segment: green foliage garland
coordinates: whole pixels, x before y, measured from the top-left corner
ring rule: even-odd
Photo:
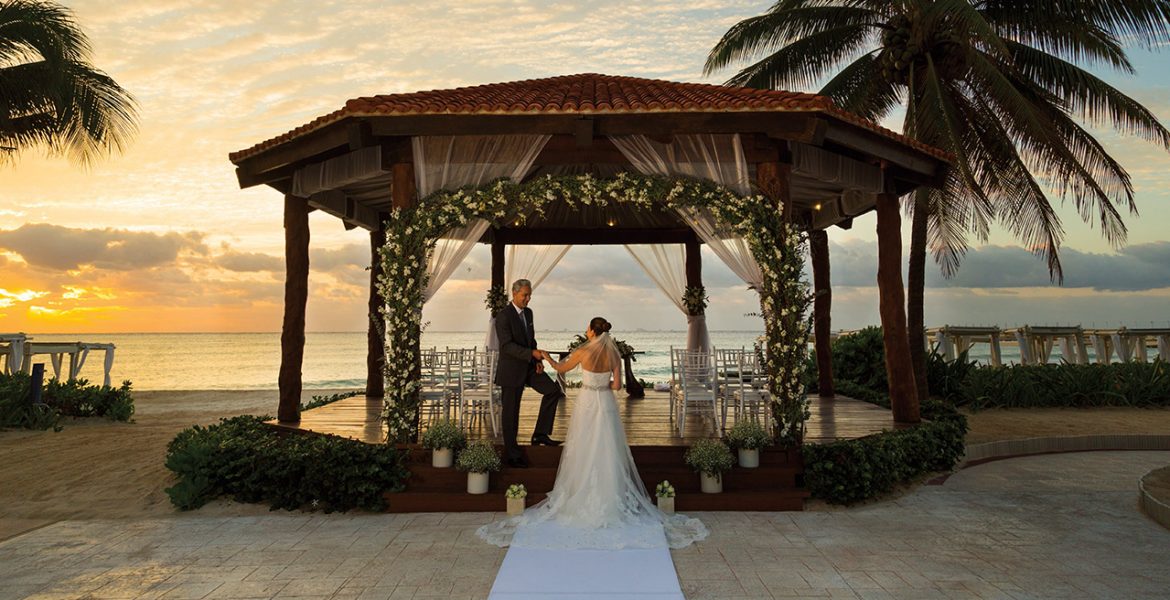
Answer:
[[[502,286],[493,286],[487,290],[487,294],[484,302],[486,307],[493,317],[501,310],[507,307],[509,300],[506,289]]]
[[[482,218],[492,223],[524,223],[529,215],[544,216],[546,207],[556,201],[572,209],[621,203],[647,208],[657,204],[683,211],[709,210],[719,225],[745,240],[760,268],[764,279],[758,290],[767,343],[764,351],[773,401],[772,416],[780,439],[789,442],[799,442],[809,409],[803,388],[803,372],[811,322],[807,316],[811,296],[802,275],[805,238],[797,226],[785,222],[777,204],[763,195],[742,196],[710,181],[619,173],[615,178],[602,180],[589,175],[540,177],[519,185],[504,178],[482,186],[438,191],[423,198],[414,207],[394,209],[386,222],[387,243],[381,250],[382,274],[377,285],[384,300],[383,316],[387,327],[385,374],[386,394],[383,414],[393,442],[410,442],[418,437],[419,343],[422,329],[421,316],[427,282],[426,262],[443,233]]]

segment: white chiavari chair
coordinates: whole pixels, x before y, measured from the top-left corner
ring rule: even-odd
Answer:
[[[494,438],[500,433],[500,417],[502,406],[499,387],[494,384],[495,369],[498,363],[498,352],[493,350],[478,352],[472,351],[470,368],[460,369],[459,386],[460,425],[466,431],[486,420]]]
[[[449,416],[449,409],[451,398],[451,392],[448,382],[448,368],[447,353],[438,351],[434,348],[420,350],[420,419],[425,419],[429,422],[445,415]]]
[[[714,431],[717,435],[722,429],[718,404],[718,385],[711,353],[700,351],[688,351],[683,352],[678,366],[680,375],[680,393],[678,401],[678,428],[680,437],[685,437],[686,425],[686,417],[690,414],[695,414],[705,418],[709,415],[712,421]]]
[[[761,423],[767,431],[772,423],[769,417],[771,399],[767,384],[767,375],[756,352],[743,351],[739,354],[735,378],[729,384],[727,399],[734,408],[736,419],[749,418]]]
[[[744,352],[742,349],[725,349],[713,348],[712,350],[717,386],[717,395],[719,402],[722,423],[726,426],[728,419],[728,413],[729,405],[732,404],[731,392],[739,382],[739,370],[741,358]],[[738,411],[733,414],[738,417]]]

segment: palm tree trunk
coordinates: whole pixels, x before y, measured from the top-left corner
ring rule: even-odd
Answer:
[[[907,306],[908,338],[918,399],[925,399],[929,397],[929,387],[927,378],[924,315],[924,283],[929,212],[929,192],[921,189],[915,192],[914,197],[907,283]]]

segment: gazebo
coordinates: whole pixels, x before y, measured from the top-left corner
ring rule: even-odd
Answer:
[[[895,421],[919,420],[909,353],[902,282],[899,197],[921,186],[940,186],[948,166],[948,155],[837,108],[825,96],[594,74],[582,74],[443,90],[364,97],[286,133],[230,155],[242,189],[263,184],[283,193],[287,266],[278,418],[291,423],[299,419],[309,251],[308,212],[318,209],[339,219],[346,226],[370,231],[371,273],[366,396],[383,396],[384,331],[380,319],[380,251],[387,243],[385,224],[394,211],[412,207],[429,194],[504,178],[520,183],[547,175],[592,175],[602,180],[624,172],[708,180],[742,194],[764,194],[786,221],[808,231],[814,275],[816,345],[824,393],[832,394],[829,343],[829,284],[826,227],[849,228],[857,215],[877,211],[880,305]],[[492,244],[492,290],[504,288],[504,250],[511,245],[560,244],[681,244],[685,249],[685,286],[701,287],[700,244],[706,243],[749,284],[751,275],[731,264],[743,253],[700,218],[682,211],[614,203],[562,210],[553,202],[546,210],[511,222],[472,222],[445,235],[438,252],[452,269],[476,243]],[[431,265],[431,285],[443,283],[442,266]]]

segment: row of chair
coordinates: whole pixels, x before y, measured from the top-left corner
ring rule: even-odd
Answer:
[[[501,407],[499,387],[493,384],[499,353],[493,350],[466,349],[462,348],[441,350],[432,348],[421,352],[421,416],[432,420],[439,418],[456,418],[464,431],[485,424],[491,429],[493,437],[499,435]]]
[[[687,416],[693,414],[705,419],[709,417],[714,431],[718,436],[726,429],[729,407],[735,420],[750,418],[762,423],[768,429],[772,420],[767,417],[771,398],[766,384],[767,376],[756,350],[714,348],[710,351],[679,349],[671,347],[672,382],[670,396],[670,413],[681,438],[686,436]]]

